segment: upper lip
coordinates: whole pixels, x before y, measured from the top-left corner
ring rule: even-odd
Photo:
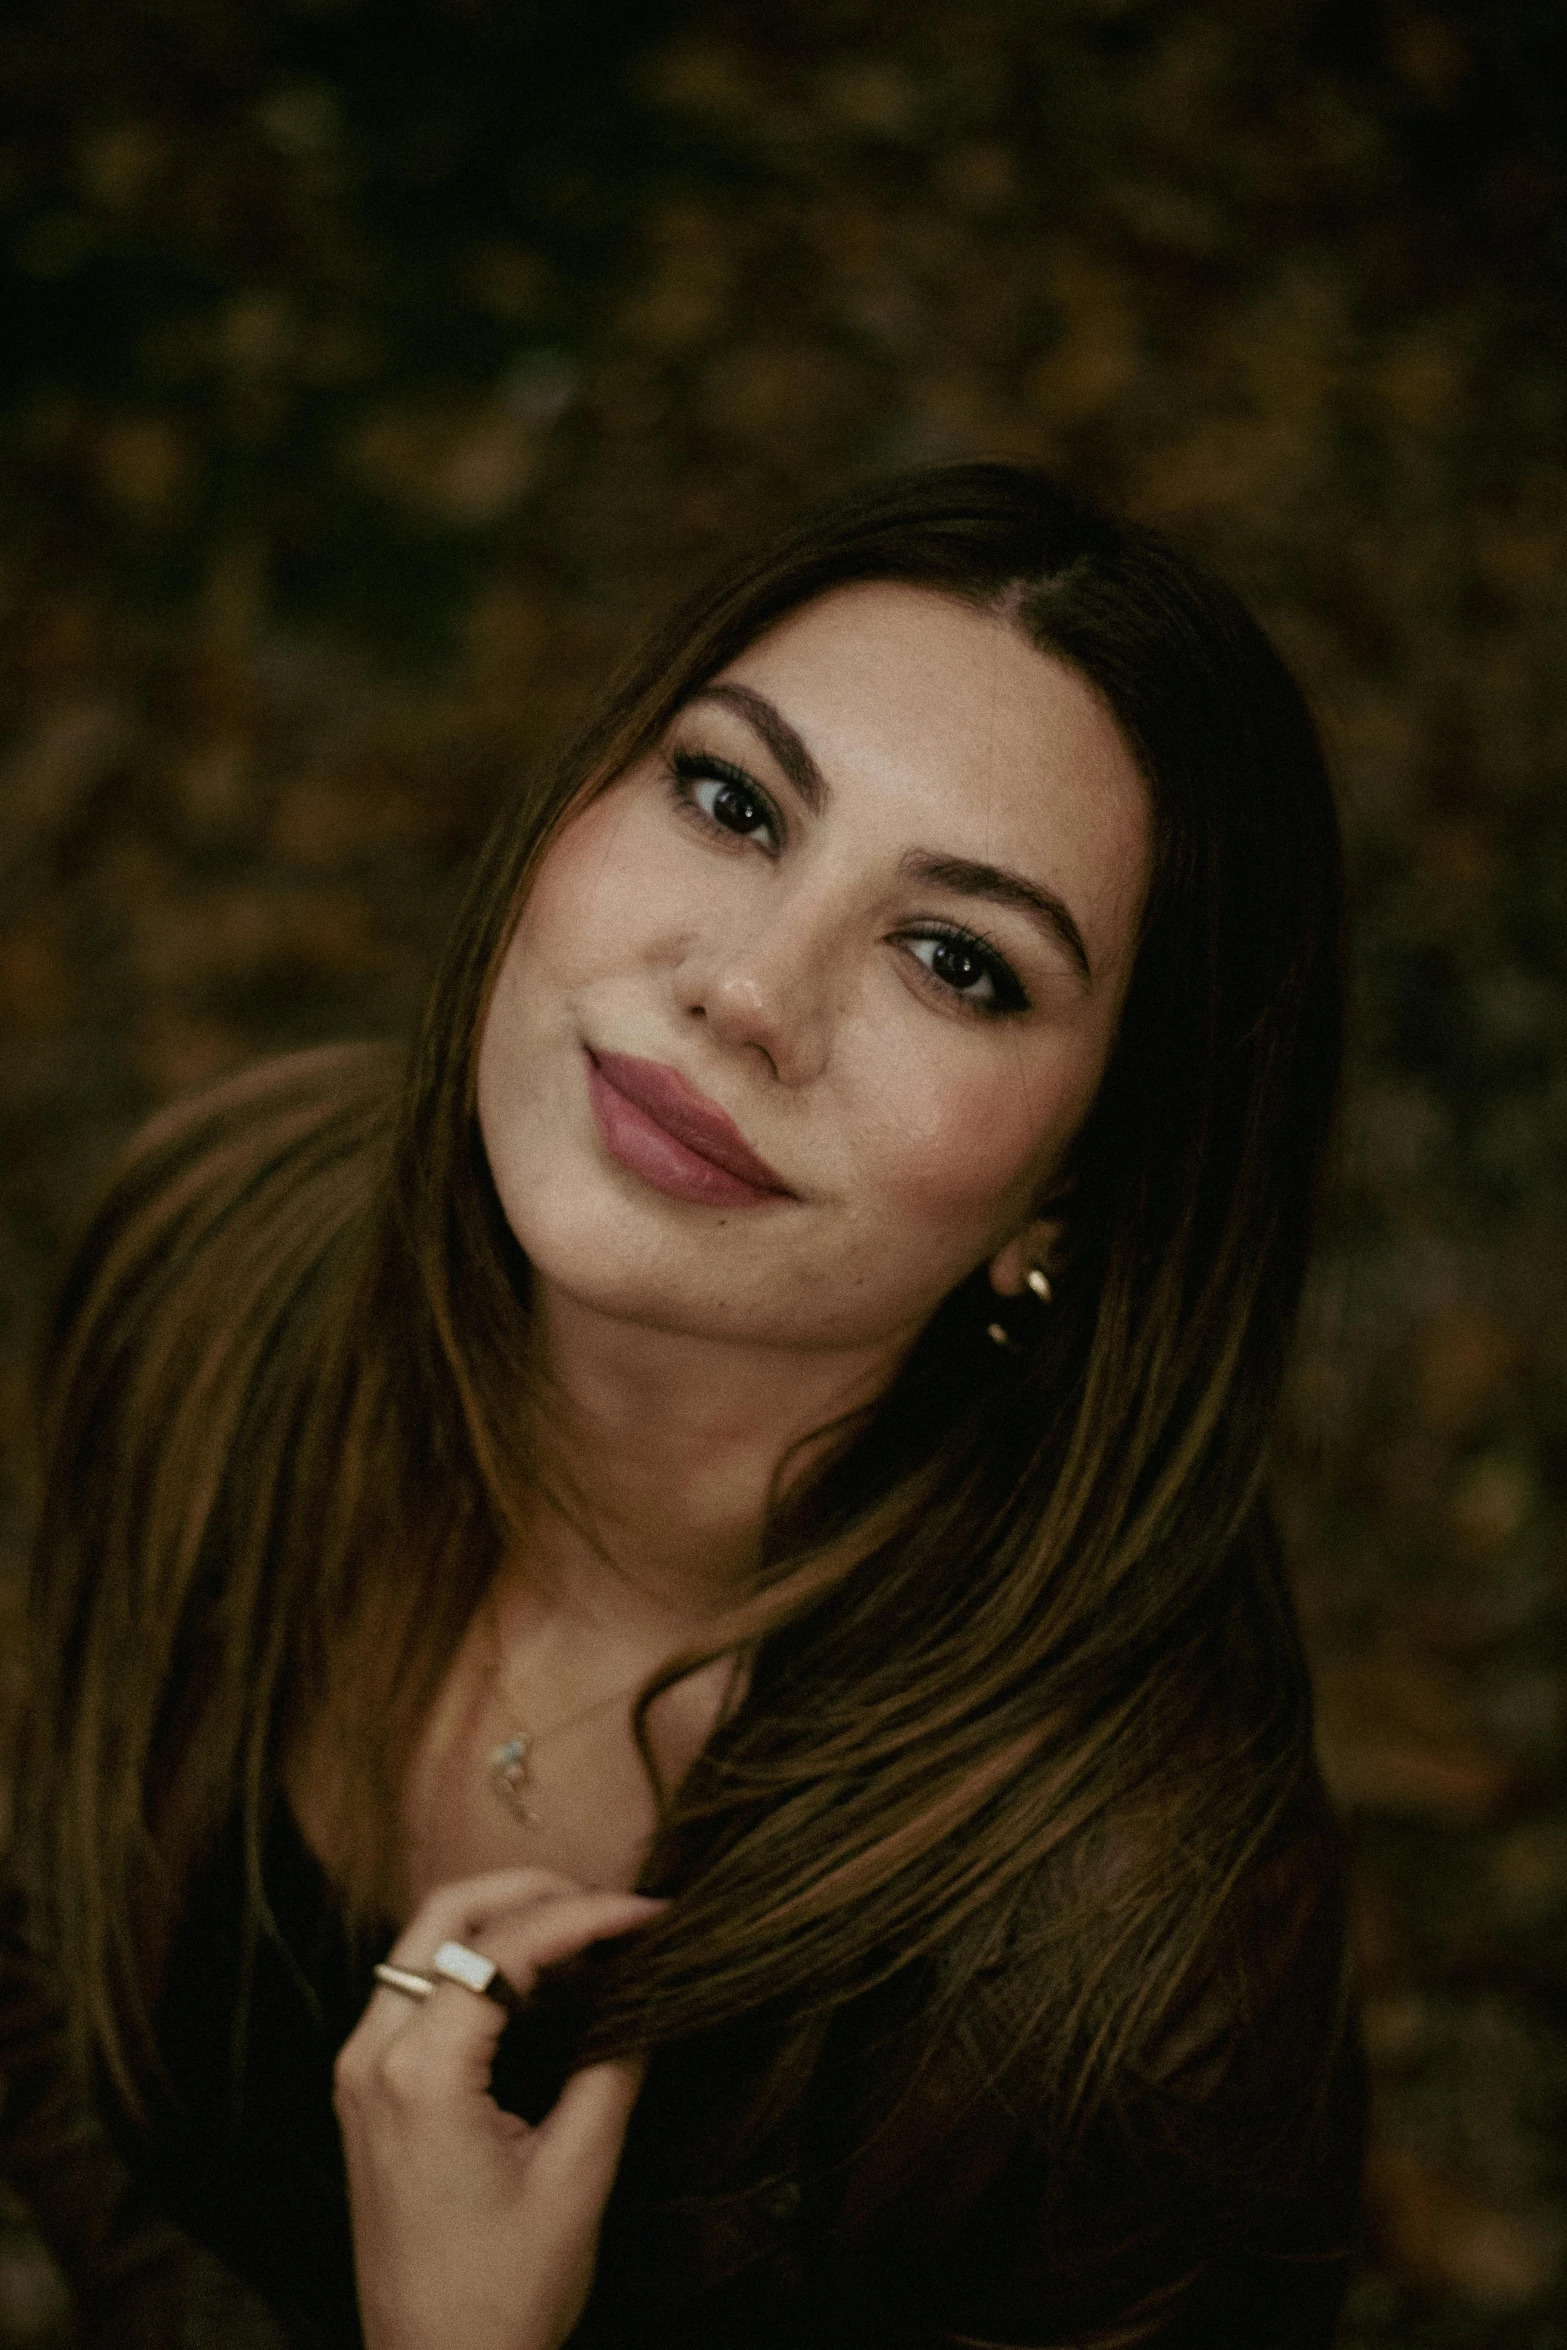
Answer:
[[[758,1189],[794,1197],[791,1187],[751,1148],[727,1114],[693,1086],[672,1066],[646,1059],[589,1048],[589,1056],[606,1082],[686,1147],[738,1179]]]

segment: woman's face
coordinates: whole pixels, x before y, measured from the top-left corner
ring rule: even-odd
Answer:
[[[831,592],[761,637],[680,711],[660,744],[572,819],[551,844],[504,959],[480,1043],[477,1106],[490,1165],[508,1222],[540,1277],[582,1304],[643,1325],[761,1345],[816,1349],[879,1347],[912,1337],[948,1291],[1028,1225],[1090,1106],[1113,1039],[1133,956],[1149,855],[1147,793],[1113,721],[1080,676],[1002,622],[920,589],[873,583]]]

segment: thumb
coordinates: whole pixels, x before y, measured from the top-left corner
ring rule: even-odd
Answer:
[[[607,2060],[581,2069],[569,2077],[556,2103],[533,2136],[530,2167],[541,2184],[569,2187],[573,2198],[603,2203],[612,2186],[626,2130],[645,2073],[645,2058]]]

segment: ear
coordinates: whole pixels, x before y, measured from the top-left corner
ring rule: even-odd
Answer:
[[[1066,1220],[1060,1216],[1034,1218],[990,1260],[988,1274],[991,1287],[1000,1296],[1019,1296],[1027,1285],[1030,1270],[1035,1269],[1049,1275],[1060,1247]]]

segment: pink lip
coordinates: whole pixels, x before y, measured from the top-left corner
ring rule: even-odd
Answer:
[[[708,1205],[745,1206],[771,1198],[795,1196],[781,1178],[750,1148],[731,1119],[670,1066],[645,1059],[587,1049],[590,1104],[605,1148],[620,1163],[665,1194]]]

